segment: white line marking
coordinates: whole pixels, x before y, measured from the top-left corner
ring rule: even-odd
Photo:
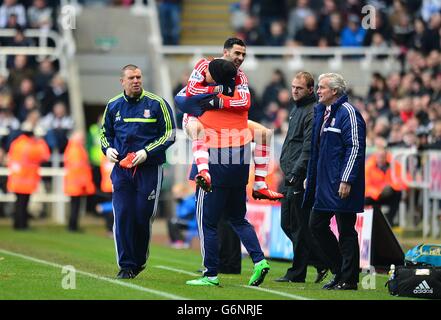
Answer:
[[[283,292],[273,290],[259,287],[242,285],[240,286],[246,288],[270,293],[298,300],[312,300],[312,299],[297,295],[295,295]]]
[[[152,266],[158,268],[175,272],[180,273],[181,273],[193,276],[202,276],[201,274],[190,272],[183,270],[174,268],[161,265],[157,265],[159,266]]]
[[[311,299],[301,296],[273,290],[269,289],[251,286],[243,285],[238,286],[241,287],[249,289],[253,289],[274,294],[298,300],[311,300]],[[186,274],[196,276],[200,276],[202,275],[180,269],[168,267],[167,266],[157,265],[159,266],[154,266],[154,267],[167,270],[174,272]]]
[[[152,289],[147,288],[137,285],[118,280],[112,279],[94,274],[76,269],[76,273],[96,279],[119,285],[130,288],[136,290],[146,292],[160,296],[166,298],[176,300],[189,300],[191,299]],[[2,253],[20,258],[34,262],[51,266],[57,268],[63,268],[63,265],[51,262],[21,254],[1,249],[0,248],[0,253]]]

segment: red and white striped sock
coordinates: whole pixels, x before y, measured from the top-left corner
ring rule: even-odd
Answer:
[[[192,141],[192,150],[196,165],[197,165],[198,173],[199,173],[204,170],[208,171],[209,167],[208,165],[209,159],[208,147],[205,143],[204,139],[196,139]]]
[[[269,163],[270,158],[269,157],[269,147],[266,145],[256,144],[254,152],[255,173],[255,177],[253,189],[258,190],[263,188],[267,188],[267,183],[266,185],[265,179],[268,173]]]

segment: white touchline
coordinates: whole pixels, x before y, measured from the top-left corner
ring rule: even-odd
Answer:
[[[299,300],[312,300],[312,299],[297,295],[295,295],[283,292],[273,290],[259,287],[254,286],[250,286],[242,285],[240,286],[246,288],[271,293],[277,295],[283,296],[294,299]]]
[[[299,300],[313,300],[302,296],[294,295],[287,293],[273,290],[269,289],[251,286],[241,285],[240,287],[246,288],[249,289],[253,289],[270,293],[277,295],[283,296],[294,299]],[[174,272],[186,274],[196,276],[200,276],[202,275],[198,274],[180,269],[168,267],[167,266],[157,265],[159,266],[154,266],[154,267]]]
[[[146,292],[160,296],[170,299],[177,300],[192,300],[189,298],[187,298],[148,288],[118,280],[112,279],[76,269],[77,273],[96,279],[108,282],[114,284],[134,289],[135,290]],[[0,253],[2,253],[38,263],[48,265],[57,268],[63,268],[63,265],[47,261],[29,256],[13,252],[6,250],[0,249]]]
[[[179,273],[187,274],[193,276],[201,276],[201,274],[197,274],[197,273],[190,272],[183,270],[174,268],[161,265],[157,265],[159,266],[154,266],[154,267],[166,270],[173,271]]]

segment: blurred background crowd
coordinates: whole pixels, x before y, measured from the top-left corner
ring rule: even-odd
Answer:
[[[348,93],[354,105],[359,108],[367,124],[367,153],[371,154],[380,146],[441,150],[441,0],[373,0],[369,1],[353,0],[241,0],[230,5],[231,26],[235,36],[243,39],[248,46],[327,47],[396,47],[400,49],[401,71],[385,74],[373,72],[366,96],[356,95],[350,88]],[[57,61],[22,55],[9,55],[7,61],[8,75],[0,75],[0,166],[6,166],[6,156],[14,139],[30,124],[34,129],[34,134],[46,142],[51,152],[63,153],[76,126],[70,114],[69,95],[66,79],[60,73]],[[38,40],[27,38],[24,31],[31,29],[57,30],[56,11],[60,1],[54,0],[2,0],[0,4],[0,29],[16,29],[15,37],[0,37],[0,46],[24,47],[38,45]],[[268,81],[263,91],[257,93],[251,82],[252,105],[249,118],[274,129],[276,136],[285,136],[287,129],[287,120],[291,103],[291,79],[287,79],[283,70],[275,69],[271,75],[266,75]],[[157,0],[163,45],[180,45],[181,12],[184,0]],[[100,119],[89,125],[86,147],[94,172],[95,185],[99,186],[101,159],[98,136]],[[377,10],[374,29],[362,28],[363,18],[362,9],[364,5],[373,5]],[[132,5],[134,0],[79,0],[82,5]],[[188,78],[187,72],[181,80],[173,83],[175,93],[185,85]],[[0,188],[6,192],[6,176],[0,176]],[[177,111],[178,125],[180,115]]]

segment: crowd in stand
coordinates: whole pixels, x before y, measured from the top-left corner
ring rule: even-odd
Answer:
[[[428,0],[414,1],[393,0],[387,1],[285,0],[243,0],[231,6],[231,22],[238,36],[245,40],[248,46],[258,45],[275,46],[357,46],[400,47],[402,54],[402,71],[388,74],[373,73],[367,96],[357,96],[350,92],[351,99],[360,110],[367,124],[367,137],[368,155],[384,140],[390,146],[424,149],[441,149],[441,57],[440,44],[441,22],[441,2]],[[59,74],[57,64],[49,59],[38,60],[34,57],[17,55],[7,57],[8,77],[0,76],[0,166],[5,166],[6,153],[12,141],[20,132],[24,124],[31,122],[36,124],[35,133],[44,138],[51,151],[56,150],[63,152],[67,144],[69,135],[75,127],[70,114],[69,97],[65,79]],[[25,28],[55,28],[54,16],[58,0],[35,0],[31,1],[3,0],[0,4],[0,28],[14,28],[18,32],[10,39],[0,38],[0,45],[31,46],[36,44],[24,35]],[[250,118],[267,126],[283,136],[286,132],[291,99],[290,82],[281,70],[274,70],[263,92],[259,93],[250,88],[253,103],[249,114]],[[366,4],[372,4],[377,8],[376,29],[366,29],[359,27],[363,18],[361,7]],[[174,91],[179,90],[186,84],[189,75],[185,75]],[[109,1],[105,4],[129,4],[134,1]],[[177,125],[181,124],[181,114],[177,113]],[[178,1],[160,1],[165,4],[182,2]],[[84,0],[79,3],[89,4]]]

